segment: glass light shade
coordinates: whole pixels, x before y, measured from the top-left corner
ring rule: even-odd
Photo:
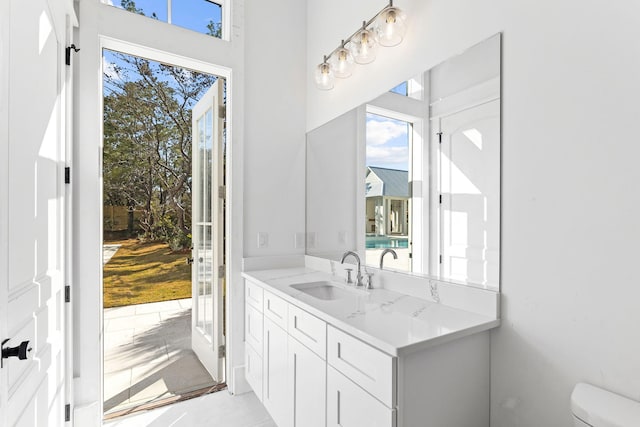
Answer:
[[[342,78],[346,78],[351,76],[354,65],[354,59],[352,54],[349,50],[344,47],[340,47],[331,57],[330,60],[330,64],[334,73],[335,77]]]
[[[363,28],[355,34],[350,43],[350,49],[356,63],[361,64],[366,64],[370,63],[376,59],[376,56],[378,45],[374,32],[365,28]]]
[[[402,41],[406,31],[406,15],[398,8],[390,6],[383,11],[378,17],[375,22],[374,27],[379,44],[386,47],[394,46],[398,44]]]
[[[331,67],[327,62],[323,62],[317,66],[315,74],[315,79],[318,89],[325,90],[331,90],[334,86],[335,76]]]

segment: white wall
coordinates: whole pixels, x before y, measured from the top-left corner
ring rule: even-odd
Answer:
[[[313,87],[312,68],[347,35],[356,29],[360,21],[384,5],[348,0],[326,0],[322,2],[307,1],[307,129],[314,128],[369,99],[398,82],[436,64],[499,31],[503,31],[502,250],[502,327],[492,335],[492,427],[542,426],[570,426],[569,395],[575,382],[587,381],[640,400],[640,376],[638,331],[640,290],[636,269],[640,228],[638,222],[640,169],[637,165],[640,149],[636,135],[640,89],[640,28],[637,24],[640,2],[577,1],[441,0],[409,0],[396,2],[411,18],[409,33],[401,46],[382,50],[374,64],[359,67],[351,78],[337,83],[333,92],[319,92]]]
[[[244,244],[244,257],[272,255],[304,254],[304,246],[295,249],[295,232],[305,232],[304,218],[305,106],[306,97],[305,62],[305,2],[297,0],[277,0],[269,2],[250,1],[245,9],[246,42],[245,47],[245,78],[246,84],[245,125]],[[268,247],[258,248],[258,232],[268,233]]]

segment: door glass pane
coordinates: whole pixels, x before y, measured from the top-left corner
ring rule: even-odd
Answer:
[[[212,208],[214,193],[214,189],[209,187],[206,209],[207,233],[206,241],[207,259],[206,263],[207,281],[205,303],[205,307],[206,313],[204,331],[207,337],[213,337],[213,277],[214,264],[212,238],[213,240],[212,219]],[[206,111],[204,116],[205,128],[205,143],[207,159],[205,175],[209,184],[212,182],[213,155],[212,112],[211,108]]]
[[[206,309],[204,305],[207,284],[206,271],[206,260],[207,224],[206,226],[207,216],[206,212],[208,204],[207,197],[208,193],[207,189],[209,180],[205,173],[207,169],[207,164],[205,140],[205,124],[203,118],[197,119],[198,139],[198,165],[200,169],[199,178],[199,184],[200,195],[197,209],[198,218],[197,222],[198,238],[197,256],[198,260],[198,269],[197,273],[198,293],[197,320],[197,327],[204,328],[205,323]]]

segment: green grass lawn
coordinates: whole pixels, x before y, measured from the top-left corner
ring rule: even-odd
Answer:
[[[122,245],[113,257],[104,267],[104,307],[106,308],[185,298],[191,298],[191,268],[185,261],[187,254],[173,252],[166,244],[158,242],[150,242],[142,243],[137,240],[131,240],[111,241],[107,243]]]

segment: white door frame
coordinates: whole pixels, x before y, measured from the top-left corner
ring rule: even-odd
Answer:
[[[230,69],[226,67],[205,63],[194,59],[172,54],[167,52],[104,36],[100,36],[100,58],[104,48],[148,59],[218,76],[226,79],[227,91],[226,107],[227,115],[226,139],[229,145],[232,140],[232,98],[233,88],[232,73]],[[104,346],[102,333],[104,326],[101,319],[100,344],[100,393],[101,397],[100,404],[100,414],[103,413],[104,389],[103,385],[104,377]],[[100,292],[98,309],[101,313],[103,309],[103,272],[100,268]],[[227,235],[230,235],[231,227],[230,207],[231,199],[227,198],[226,220],[227,228]],[[98,99],[100,99],[100,111],[103,111],[103,80],[101,77],[98,89]],[[231,150],[227,150],[227,182],[231,182],[231,175],[229,166],[231,162],[230,156]],[[103,122],[101,118],[100,123],[100,153],[103,149]],[[227,326],[229,318],[229,291],[224,299],[227,309]],[[225,357],[225,371],[230,372],[230,359]],[[230,253],[230,239],[226,239],[226,251],[228,257]],[[231,277],[228,262],[225,273],[227,278]],[[103,200],[102,185],[100,185],[99,201]],[[103,214],[103,207],[100,202],[99,210],[101,219]],[[104,239],[100,229],[100,242]]]
[[[75,57],[75,68],[74,163],[74,233],[73,248],[75,288],[73,306],[75,322],[74,333],[74,415],[77,425],[92,427],[102,425],[102,325],[100,285],[102,264],[101,253],[102,221],[100,217],[101,189],[100,167],[101,163],[102,90],[101,47],[129,50],[144,47],[155,53],[156,59],[169,58],[167,61],[219,75],[227,79],[227,141],[227,236],[227,275],[229,282],[227,299],[226,326],[228,331],[226,356],[229,392],[234,394],[250,390],[244,378],[243,317],[244,295],[241,276],[244,241],[242,234],[243,224],[243,194],[244,94],[245,86],[244,79],[245,49],[244,0],[235,0],[229,4],[232,18],[230,40],[224,41],[176,27],[125,11],[94,0],[80,0],[78,37],[76,42],[82,50]]]
[[[9,152],[8,148],[9,136],[9,56],[10,1],[0,1],[0,302],[7,301],[8,277],[8,218],[9,214],[8,207],[8,160]],[[0,425],[7,425],[6,413],[7,396],[3,393],[0,397]],[[7,311],[3,310],[0,314],[0,337],[7,337],[6,324]],[[8,380],[6,370],[0,370],[0,389],[7,389]]]

